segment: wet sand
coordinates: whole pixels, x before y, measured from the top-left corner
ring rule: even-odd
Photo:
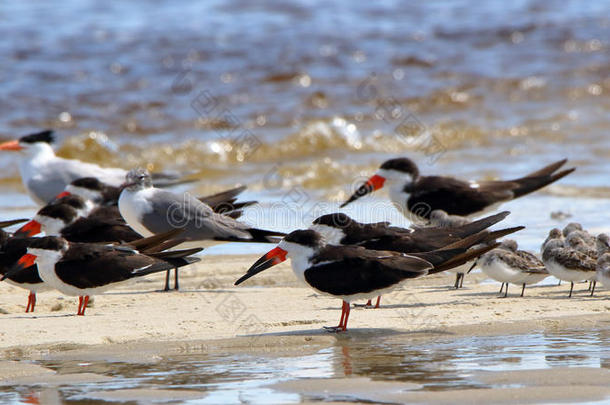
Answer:
[[[147,342],[207,341],[240,337],[247,342],[249,347],[264,344],[269,336],[329,337],[322,327],[338,324],[341,303],[338,299],[313,294],[312,290],[300,285],[286,262],[260,274],[238,287],[231,285],[256,260],[255,256],[206,257],[203,262],[181,272],[181,292],[156,292],[163,284],[164,275],[138,280],[96,297],[85,317],[75,316],[77,299],[52,292],[39,294],[35,314],[24,314],[27,291],[5,284],[0,285],[3,300],[0,306],[0,347],[7,357],[12,357],[90,345],[104,345]],[[573,298],[567,299],[569,285],[527,287],[524,298],[519,297],[520,288],[512,285],[507,298],[497,298],[499,284],[486,281],[481,273],[467,276],[464,289],[452,290],[453,274],[442,274],[409,281],[401,289],[383,297],[381,310],[353,308],[349,322],[349,334],[378,334],[409,333],[415,337],[423,333],[455,334],[516,332],[568,324],[587,328],[610,320],[610,292],[600,287],[595,297],[589,297],[586,284],[577,284]]]
[[[23,314],[26,291],[6,285],[1,286],[3,299],[0,332],[0,386],[44,386],[39,397],[59,395],[51,388],[67,384],[106,382],[113,378],[98,373],[58,372],[26,361],[42,360],[69,364],[73,362],[119,362],[139,364],[157,363],[167,356],[246,353],[272,357],[297,357],[315,353],[344,339],[382,336],[386,339],[424,343],[432,337],[449,339],[463,336],[506,335],[577,328],[607,328],[610,323],[608,292],[602,289],[592,298],[588,296],[585,284],[578,284],[572,299],[567,299],[568,285],[527,288],[525,298],[519,298],[520,288],[512,287],[508,298],[497,298],[498,284],[483,281],[481,273],[468,276],[463,290],[452,290],[453,274],[445,274],[411,281],[400,290],[383,297],[381,309],[352,309],[348,333],[334,334],[323,331],[322,326],[338,322],[340,303],[337,299],[312,295],[312,291],[298,284],[286,263],[252,279],[243,287],[232,287],[232,283],[257,258],[253,256],[207,257],[204,263],[181,273],[182,291],[166,293],[155,292],[163,283],[163,275],[143,279],[96,298],[84,317],[74,316],[77,300],[54,293],[40,293],[36,314]],[[558,367],[520,371],[479,372],[469,378],[484,386],[478,389],[423,390],[419,384],[388,381],[376,381],[365,377],[297,379],[268,386],[274,391],[297,394],[308,401],[317,399],[360,402],[454,403],[456,397],[468,403],[533,403],[595,401],[610,397],[610,388],[606,385],[610,372],[605,368]],[[205,392],[186,390],[160,390],[145,388],[84,392],[83,398],[113,401],[184,400],[205,397]]]

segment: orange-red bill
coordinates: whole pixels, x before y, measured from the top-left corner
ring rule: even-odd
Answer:
[[[345,202],[340,206],[342,208],[361,197],[366,195],[383,187],[386,179],[383,177],[378,175],[374,175],[368,179],[364,184],[360,186],[352,196]]]
[[[265,270],[286,260],[287,252],[279,247],[276,247],[264,255],[253,264],[248,270],[245,275],[236,281],[234,285],[237,285],[248,279],[253,276]]]
[[[27,253],[19,259],[18,264],[21,268],[26,268],[31,266],[34,265],[36,257],[35,255]]]
[[[5,150],[18,151],[22,149],[23,149],[19,144],[19,140],[11,140],[13,141],[8,141],[0,144],[0,150]]]
[[[30,237],[38,234],[41,233],[41,224],[35,220],[31,220],[20,228],[15,232],[15,236],[20,237]]]
[[[64,191],[60,193],[54,198],[59,199],[63,197],[70,196],[71,194],[71,193],[67,191]]]
[[[36,257],[37,256],[27,253],[19,259],[15,265],[8,271],[6,272],[0,280],[1,281],[11,277],[17,274],[22,270],[34,265]]]

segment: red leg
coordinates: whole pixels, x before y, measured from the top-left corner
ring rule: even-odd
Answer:
[[[342,326],[345,315],[345,301],[343,301],[342,304],[342,310],[340,320],[338,327],[339,329]]]
[[[334,327],[327,327],[325,326],[324,328],[332,332],[338,332],[343,331],[346,329],[347,321],[347,317],[349,316],[350,308],[350,304],[344,301],[342,303],[342,309],[340,321],[338,326]]]
[[[83,302],[83,296],[79,296],[79,302],[78,306],[77,315],[82,315],[81,310]]]
[[[80,315],[83,316],[85,315],[85,311],[89,301],[90,297],[87,295],[88,296],[84,296],[84,298],[82,308]]]
[[[366,304],[367,308],[368,307],[372,306],[372,301],[370,300],[368,300]]]
[[[31,309],[30,307],[31,312],[34,312],[35,307],[36,303],[36,294],[33,292],[30,293],[31,301]]]
[[[347,324],[350,312],[350,304],[344,301],[343,306],[344,304],[345,312],[345,316],[343,322],[343,324],[339,327],[344,331],[346,331],[347,327]]]
[[[376,304],[374,308],[376,309],[380,307],[380,302],[381,296],[378,296],[377,299]]]
[[[27,313],[30,312],[31,305],[32,299],[32,294],[30,291],[30,294],[28,296],[28,300],[25,312]]]

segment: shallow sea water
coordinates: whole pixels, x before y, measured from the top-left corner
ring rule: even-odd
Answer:
[[[371,342],[370,335],[338,336],[335,344],[302,356],[275,356],[271,353],[257,354],[203,354],[192,351],[187,354],[164,356],[158,361],[139,364],[135,362],[65,361],[43,361],[35,362],[62,373],[94,373],[112,377],[110,381],[93,383],[64,383],[56,387],[17,386],[0,388],[0,402],[13,404],[22,403],[24,398],[40,396],[41,391],[55,390],[60,403],[106,404],[93,398],[101,391],[136,388],[190,390],[204,393],[205,397],[183,401],[190,404],[246,403],[298,403],[305,400],[332,400],[367,401],[371,399],[364,394],[326,393],[305,394],[279,388],[275,384],[289,381],[313,379],[344,379],[367,377],[374,381],[386,381],[404,383],[404,390],[430,391],[505,387],[502,383],[487,382],[480,376],[488,372],[546,369],[564,367],[610,368],[610,329],[569,329],[549,332],[535,332],[506,336],[474,336],[454,338],[434,335],[425,343],[418,339],[412,341],[407,335],[381,334]],[[525,382],[510,385],[516,387],[530,385]]]

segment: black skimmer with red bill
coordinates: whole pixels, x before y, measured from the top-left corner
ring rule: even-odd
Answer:
[[[49,236],[60,236],[70,242],[91,243],[128,243],[142,238],[143,237],[126,224],[116,206],[101,206],[88,210],[88,201],[74,195],[65,195],[48,204],[39,210],[32,220],[23,226],[16,232],[16,236],[30,237],[42,232]],[[170,291],[170,276],[171,268],[166,272],[164,291]],[[174,289],[179,291],[179,273],[177,267],[174,271]]]
[[[436,176],[422,176],[414,162],[407,158],[396,158],[384,162],[376,174],[367,180],[341,207],[345,206],[354,201],[384,186],[388,187],[391,199],[395,206],[408,218],[419,221],[428,219],[432,210],[442,210],[451,215],[467,216],[478,215],[493,208],[499,204],[522,196],[537,190],[564,177],[574,171],[575,167],[557,172],[568,160],[561,160],[520,178],[506,181],[490,181],[468,182],[450,177]]]
[[[105,242],[129,242],[143,237],[128,226],[121,215],[117,206],[104,204],[103,195],[108,193],[109,187],[92,178],[83,178],[72,182],[60,196],[39,210],[33,219],[16,232],[20,236],[32,236],[44,231],[46,235],[61,236],[72,242],[84,242],[88,243]],[[236,202],[236,196],[243,191],[246,187],[239,187],[201,198],[201,200],[209,201],[216,212],[233,217],[240,217],[243,208],[255,203],[256,201]],[[170,271],[168,271],[163,291],[170,291]],[[179,291],[179,276],[176,268],[174,280],[174,289]],[[95,206],[95,202],[103,204]],[[89,199],[83,197],[93,198],[93,202]],[[73,196],[72,192],[78,193]]]
[[[542,260],[550,274],[561,280],[569,281],[571,285],[569,296],[570,298],[573,292],[574,282],[595,280],[596,276],[596,272],[597,260],[582,252],[566,245],[565,240],[558,238],[547,240],[542,256]]]
[[[9,272],[21,257],[26,253],[27,247],[32,238],[26,238],[14,237],[9,233],[5,232],[2,228],[23,222],[28,220],[19,219],[21,220],[6,221],[0,222],[0,275],[4,276],[8,272]],[[38,274],[37,266],[34,265],[17,274],[6,279],[8,283],[25,289],[29,291],[28,300],[25,313],[34,312],[36,303],[36,293],[50,290],[51,288],[45,284]]]
[[[2,277],[7,278],[15,276],[36,263],[41,278],[47,285],[67,295],[79,297],[79,307],[76,315],[84,315],[90,296],[100,294],[119,284],[135,278],[191,264],[200,260],[190,256],[202,250],[201,248],[156,252],[153,246],[149,251],[140,252],[127,245],[109,245],[86,243],[73,243],[55,235],[38,238],[32,238],[27,248],[27,253],[19,259],[16,266]]]
[[[327,245],[320,234],[312,230],[298,230],[292,232],[282,239],[278,245],[253,264],[246,274],[236,281],[235,286],[240,284],[251,277],[289,258],[296,277],[317,292],[338,298],[344,301],[339,326],[327,329],[334,331],[346,331],[351,301],[369,299],[394,290],[405,280],[443,271],[452,266],[461,264],[494,248],[497,244],[471,251],[468,242],[463,242],[462,246],[457,245],[450,249],[443,249],[430,252],[407,254],[397,252],[369,250],[358,246],[341,246]]]
[[[529,252],[518,249],[518,245],[516,241],[507,239],[502,241],[499,247],[484,254],[477,260],[477,264],[486,275],[495,280],[502,283],[501,293],[505,285],[506,287],[504,297],[507,297],[509,284],[516,284],[522,286],[521,297],[523,297],[526,285],[536,284],[550,275],[545,266],[537,257]]]
[[[458,242],[466,237],[483,232],[481,239],[478,243],[488,243],[504,236],[522,229],[523,227],[510,228],[497,231],[484,231],[489,227],[503,220],[510,213],[506,211],[483,219],[455,227],[403,228],[391,226],[387,223],[380,223],[364,224],[356,221],[345,214],[341,213],[326,214],[314,220],[310,228],[323,236],[326,243],[330,245],[350,245],[361,246],[367,249],[374,250],[393,251],[408,254],[436,250]],[[466,263],[449,270],[453,272],[455,268],[465,268],[465,273],[470,265]],[[380,297],[378,297],[375,308],[379,307]],[[370,300],[365,306],[371,306]]]
[[[18,139],[0,144],[0,150],[15,151],[21,153],[21,160],[19,166],[22,181],[30,197],[39,205],[45,205],[63,191],[70,182],[83,177],[94,177],[106,184],[117,187],[123,182],[127,171],[120,168],[107,168],[77,160],[61,158],[56,155],[52,147],[56,141],[53,131],[47,130],[24,136]],[[160,173],[155,175],[155,182],[160,186],[169,186],[187,182],[172,174]]]
[[[228,216],[214,212],[210,206],[191,196],[187,193],[179,194],[153,187],[151,178],[148,172],[142,169],[134,169],[128,173],[125,184],[120,196],[118,206],[121,214],[129,226],[139,233],[145,236],[168,231],[175,228],[183,229],[181,236],[189,246],[205,246],[225,242],[242,242],[277,243],[284,233],[259,229],[238,221]]]
[[[15,235],[31,237],[43,231],[48,236],[61,236],[71,242],[95,243],[104,242],[129,242],[143,237],[129,227],[122,218],[117,207],[109,206],[100,206],[96,207],[89,201],[75,195],[65,195],[41,208],[29,222],[16,231]]]

